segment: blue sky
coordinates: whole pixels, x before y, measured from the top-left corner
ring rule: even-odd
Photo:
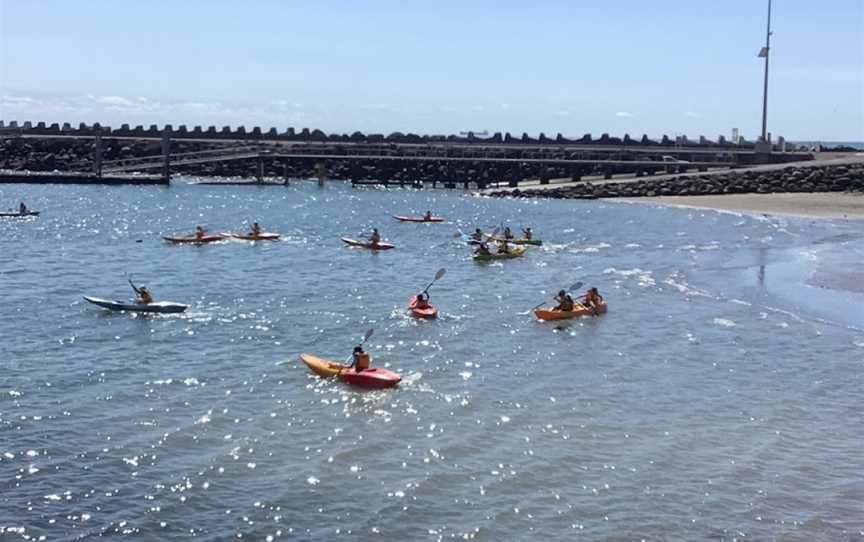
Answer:
[[[546,1],[335,1],[0,0],[0,118],[8,120],[158,124],[307,127],[333,131],[444,133],[479,130],[575,135],[590,133],[709,136],[728,135],[734,126],[750,139],[760,132],[763,63],[756,56],[764,41],[766,5],[762,0]],[[769,99],[769,131],[791,139],[864,140],[864,3],[860,0],[775,0]]]

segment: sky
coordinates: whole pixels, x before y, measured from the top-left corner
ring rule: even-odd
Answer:
[[[449,134],[468,130],[555,135],[647,135],[730,136],[734,127],[751,140],[760,133],[764,63],[757,55],[765,40],[766,0],[615,0],[462,1],[346,0],[180,0],[0,0],[0,119],[74,123],[202,125],[320,129],[329,132]],[[774,0],[768,131],[791,140],[864,141],[864,0]]]

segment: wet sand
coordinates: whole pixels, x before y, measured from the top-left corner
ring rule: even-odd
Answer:
[[[670,196],[635,198],[617,198],[605,200],[612,202],[649,203],[691,208],[710,209],[754,214],[771,214],[826,219],[839,219],[864,220],[864,194],[839,192],[837,193],[786,193],[764,194],[742,194],[691,196]]]

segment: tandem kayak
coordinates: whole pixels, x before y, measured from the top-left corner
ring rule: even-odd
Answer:
[[[405,222],[416,222],[421,223],[425,222],[438,223],[446,221],[441,217],[432,217],[427,219],[425,216],[404,216],[394,215],[394,219]]]
[[[200,238],[194,235],[186,236],[177,236],[171,235],[167,236],[163,236],[163,239],[168,242],[179,244],[206,244],[221,241],[227,238],[225,235],[219,234],[213,234],[211,235],[205,235]]]
[[[340,239],[349,246],[353,246],[365,248],[372,250],[387,250],[395,248],[395,245],[388,243],[380,242],[376,244],[366,241],[361,241],[345,237]]]
[[[329,378],[338,375],[340,371],[347,369],[350,366],[340,363],[329,361],[307,353],[302,353],[299,357],[301,361],[315,373],[323,378]]]
[[[388,388],[396,385],[401,381],[401,377],[395,373],[386,369],[374,367],[357,372],[354,368],[343,370],[338,376],[342,380],[350,384],[360,387],[374,389]]]
[[[393,387],[401,381],[401,377],[395,373],[386,369],[374,367],[359,372],[347,365],[323,359],[313,355],[304,353],[300,355],[300,360],[316,374],[323,378],[337,377],[347,383],[361,387],[375,389]]]
[[[255,235],[248,233],[243,234],[231,233],[227,233],[223,234],[223,235],[236,239],[251,241],[265,240],[269,240],[274,241],[280,239],[281,235],[277,233],[263,232],[261,234]]]
[[[411,315],[417,318],[428,319],[435,319],[438,315],[438,309],[434,307],[430,306],[426,308],[416,308],[417,296],[412,296],[409,302],[408,308]]]
[[[542,246],[543,243],[542,240],[536,239],[527,239],[521,238],[519,239],[508,239],[507,242],[511,244],[519,245],[523,245]],[[499,241],[504,240],[501,238],[494,238],[495,241]]]
[[[595,315],[595,310],[577,303],[573,311],[563,311],[550,308],[541,308],[534,311],[535,316],[541,320],[547,321],[568,319],[583,316]],[[597,308],[596,313],[601,314],[606,313],[608,308],[605,300]]]
[[[472,258],[476,261],[490,261],[508,259],[516,258],[522,256],[527,251],[527,247],[516,247],[505,253],[495,253],[484,255],[475,254]]]
[[[16,212],[0,212],[0,217],[7,218],[14,218],[32,216],[39,216],[41,211],[28,211],[24,213]]]
[[[141,304],[133,302],[126,302],[102,299],[88,296],[84,296],[85,300],[91,303],[104,308],[115,311],[145,312],[152,313],[183,313],[188,307],[188,305],[165,301],[146,304]]]

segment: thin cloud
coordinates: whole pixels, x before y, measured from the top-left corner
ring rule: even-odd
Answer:
[[[626,118],[633,117],[633,114],[629,112],[625,111],[619,111],[615,113],[615,117]]]

